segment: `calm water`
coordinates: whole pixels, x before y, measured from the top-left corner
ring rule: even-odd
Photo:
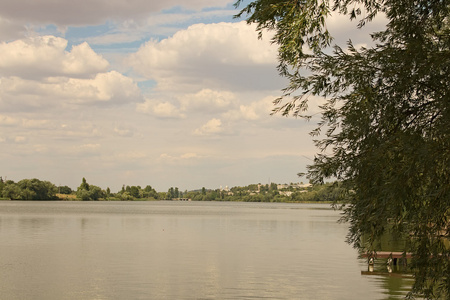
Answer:
[[[338,224],[339,213],[330,209],[327,205],[195,202],[38,202],[0,201],[0,299],[214,299],[399,299],[409,283],[408,279],[373,275],[361,275],[361,271],[367,271],[366,261],[358,258],[357,251],[344,242],[347,229],[346,224]]]

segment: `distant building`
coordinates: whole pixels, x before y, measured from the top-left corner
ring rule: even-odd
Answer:
[[[222,188],[222,186],[220,186],[220,191],[222,191],[229,192],[230,190],[228,186],[225,186],[225,188]]]
[[[312,186],[312,184],[308,183],[307,184],[301,183],[292,183],[288,184],[278,184],[277,187],[278,190],[289,189],[302,189],[307,188]]]

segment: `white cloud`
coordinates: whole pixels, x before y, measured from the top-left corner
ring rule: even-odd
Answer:
[[[158,160],[160,162],[167,164],[177,165],[181,165],[192,164],[199,160],[203,158],[204,157],[196,153],[190,152],[186,153],[185,153],[178,155],[172,155],[165,153],[161,154]]]
[[[91,138],[97,139],[103,136],[104,136],[104,132],[99,128],[92,124],[84,124],[86,125],[68,126],[63,127],[61,131],[57,132],[61,137],[66,138],[71,138],[74,140],[78,140],[93,139]]]
[[[180,156],[183,159],[188,159],[199,158],[200,156],[195,153],[186,153]]]
[[[350,21],[348,16],[343,15],[335,12],[327,19],[327,27],[331,34],[334,38],[334,43],[346,49],[347,41],[351,39],[353,43],[359,47],[359,44],[364,45],[374,45],[370,38],[369,33],[380,31],[384,29],[387,23],[387,19],[383,13],[378,13],[376,17],[372,21],[368,23],[361,29],[357,29],[357,25],[360,18]]]
[[[160,118],[164,118],[183,119],[187,117],[187,113],[194,114],[210,115],[212,114],[223,113],[233,108],[237,107],[238,101],[234,93],[227,91],[220,91],[208,89],[203,89],[196,93],[191,93],[181,94],[173,96],[175,102],[180,102],[176,105],[171,102],[154,99],[148,99],[143,103],[138,103],[136,109],[138,112],[148,114]],[[173,97],[168,93],[164,94],[168,98]]]
[[[116,126],[114,129],[114,133],[119,136],[124,137],[132,137],[133,135],[133,131],[129,129],[121,127]]]
[[[93,51],[86,42],[72,47],[71,51],[66,51],[68,40],[52,36],[42,36],[18,40],[7,43],[0,43],[0,108],[17,111],[46,107],[52,108],[67,104],[104,103],[115,103],[138,102],[142,101],[141,91],[133,80],[116,71],[107,71],[109,64],[104,58]]]
[[[237,12],[234,10],[213,9],[211,10],[202,11],[176,12],[170,12],[161,14],[155,13],[150,14],[144,19],[128,19],[124,21],[109,22],[115,26],[111,26],[104,34],[92,36],[90,36],[83,39],[92,45],[100,45],[104,46],[109,45],[125,43],[130,43],[144,41],[148,41],[153,36],[172,36],[178,31],[184,28],[185,24],[199,23],[200,21],[207,22],[217,19],[228,19]]]
[[[54,129],[55,127],[53,123],[51,121],[47,120],[26,119],[25,119],[23,121],[23,127],[29,129]]]
[[[0,115],[0,126],[11,126],[18,125],[20,122],[20,120],[16,118],[5,115]]]
[[[86,42],[79,45],[73,46],[70,52],[66,51],[68,41],[62,38],[51,36],[41,36],[39,37],[33,37],[0,44],[0,75],[5,76],[14,76],[31,79],[41,79],[47,77],[63,76],[82,77],[88,77],[107,70],[109,63],[99,55],[94,52]]]
[[[224,132],[224,128],[222,126],[222,121],[219,119],[213,118],[201,127],[197,129],[194,131],[194,135],[204,136],[211,135],[215,135]]]
[[[85,144],[80,146],[79,145],[79,149],[91,149],[91,150],[100,148],[100,144]]]
[[[148,79],[157,81],[159,90],[166,91],[189,91],[193,93],[206,88],[214,90],[241,90],[257,88],[261,90],[282,88],[281,82],[275,68],[276,64],[277,48],[270,43],[270,38],[258,39],[254,26],[247,25],[244,21],[239,23],[196,24],[178,32],[170,38],[160,41],[150,41],[140,48],[138,52],[131,55],[127,61],[137,72]]]
[[[146,152],[137,150],[133,150],[131,151],[126,151],[119,153],[115,156],[112,158],[116,161],[118,159],[119,159],[126,162],[131,160],[134,161],[138,161],[142,163],[144,162],[142,161],[148,158],[148,154]]]
[[[28,137],[22,136],[17,136],[14,138],[14,142],[19,144],[26,143],[28,139],[26,138]]]
[[[241,120],[254,121],[262,119],[267,119],[270,115],[274,107],[272,101],[276,98],[272,96],[268,96],[258,101],[254,101],[247,105],[246,104],[242,104],[236,109],[229,111],[223,115],[227,120]]]
[[[109,33],[101,36],[89,37],[85,40],[91,44],[98,45],[109,45],[123,43],[130,43],[132,42],[142,40],[145,35],[145,34],[141,32],[131,31],[124,30],[123,32],[115,32]]]
[[[232,92],[226,91],[219,91],[208,89],[203,89],[196,93],[185,94],[179,97],[179,102],[180,100],[182,110],[188,110],[198,112],[207,112],[212,113],[225,111],[234,106],[237,102],[236,96]]]
[[[85,144],[74,147],[71,151],[71,154],[80,155],[99,155],[101,152],[101,145],[97,143],[93,144],[93,143],[89,144]]]
[[[62,64],[62,69],[65,74],[71,75],[88,74],[92,74],[104,71],[109,67],[109,63],[99,55],[94,52],[86,42],[72,47],[71,52],[65,54],[65,58]]]
[[[37,153],[46,153],[50,150],[49,149],[46,145],[36,144],[37,145],[33,145],[33,150]]]
[[[43,119],[30,119],[13,117],[5,115],[0,115],[0,126],[4,126],[20,128],[24,128],[28,130],[33,129],[53,129],[56,127],[55,126],[52,121]]]
[[[171,118],[180,119],[185,118],[185,114],[181,113],[180,109],[171,103],[166,101],[159,101],[150,99],[146,99],[145,103],[137,103],[136,109],[138,112],[148,114],[154,116],[158,118]]]
[[[125,76],[115,71],[106,73],[100,73],[91,79],[86,79],[62,77],[53,77],[40,81],[29,80],[16,77],[10,77],[2,78],[0,82],[0,104],[12,107],[16,110],[25,109],[29,107],[46,107],[50,105],[60,105],[65,103],[74,104],[97,103],[111,103],[140,102],[142,97],[139,89],[132,79]]]

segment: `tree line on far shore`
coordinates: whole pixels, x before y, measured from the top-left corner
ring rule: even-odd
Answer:
[[[122,189],[115,193],[111,192],[109,187],[105,190],[95,185],[87,183],[85,177],[76,191],[67,186],[57,186],[48,181],[42,181],[38,179],[24,179],[17,182],[10,180],[4,181],[0,176],[0,198],[7,200],[72,200],[95,201],[101,200],[112,201],[127,201],[144,200],[148,201],[163,200],[174,200],[183,199],[195,201],[231,201],[254,202],[329,202],[336,201],[343,193],[343,189],[339,182],[327,183],[319,185],[310,185],[290,184],[278,185],[274,183],[268,184],[253,184],[246,186],[221,189],[207,189],[203,187],[202,189],[190,191],[181,191],[176,187],[169,188],[167,192],[157,192],[154,188],[149,185],[143,188],[140,186],[123,186]]]

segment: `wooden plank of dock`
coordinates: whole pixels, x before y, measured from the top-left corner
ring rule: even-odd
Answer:
[[[369,258],[371,257],[376,258],[384,258],[386,259],[391,257],[392,258],[412,258],[412,253],[407,253],[391,251],[378,251],[371,254],[367,253],[364,253],[360,256]]]
[[[413,278],[413,276],[412,274],[402,273],[386,272],[382,272],[376,271],[378,272],[370,271],[361,271],[361,275],[366,275],[385,276],[401,278]]]

